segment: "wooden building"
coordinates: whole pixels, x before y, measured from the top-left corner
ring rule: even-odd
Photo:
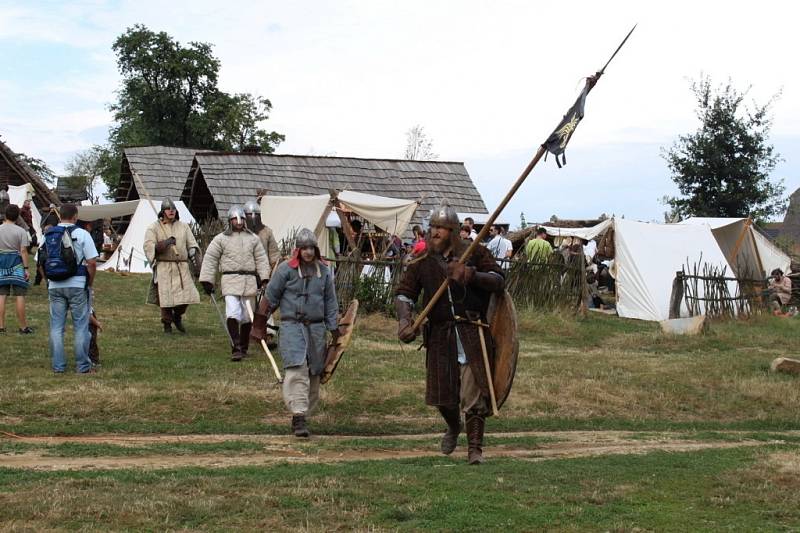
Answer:
[[[34,205],[40,210],[52,204],[59,205],[61,204],[57,195],[51,191],[37,173],[32,169],[11,150],[4,142],[0,141],[0,189],[3,189],[10,185],[17,186],[28,184],[32,186],[35,193],[33,200]]]
[[[197,221],[226,215],[230,207],[256,198],[258,192],[279,196],[311,195],[328,194],[332,189],[353,191],[410,200],[421,200],[421,204],[411,224],[418,224],[443,199],[447,199],[457,212],[485,213],[487,208],[462,162],[420,161],[242,153],[200,152],[195,155],[181,198]]]
[[[138,189],[132,174],[132,170],[136,172],[153,200],[162,200],[166,198],[178,201],[184,188],[197,149],[191,148],[160,146],[141,146],[124,148],[119,184],[115,193],[115,202],[140,199],[146,197]]]

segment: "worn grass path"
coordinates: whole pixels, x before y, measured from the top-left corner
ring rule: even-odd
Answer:
[[[156,469],[192,467],[223,468],[246,466],[264,466],[280,463],[327,463],[421,458],[439,456],[437,449],[438,435],[386,435],[375,437],[343,436],[329,436],[302,441],[286,435],[235,435],[229,434],[193,435],[93,435],[58,437],[21,437],[8,434],[0,443],[0,468],[28,469],[52,471],[71,470]],[[800,442],[800,432],[758,433],[729,431],[704,433],[683,432],[567,431],[563,432],[506,432],[487,435],[486,457],[537,460],[648,453],[656,451],[675,452],[781,445]],[[462,435],[459,448],[451,457],[454,462],[462,462],[466,444]]]

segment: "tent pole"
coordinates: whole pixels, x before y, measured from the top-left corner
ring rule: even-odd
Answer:
[[[738,255],[744,240],[752,222],[751,218],[749,216],[745,222],[744,227],[736,242],[733,250],[730,257],[728,259],[729,265],[730,263],[732,269],[734,269],[734,275],[738,270],[736,260],[737,255]]]

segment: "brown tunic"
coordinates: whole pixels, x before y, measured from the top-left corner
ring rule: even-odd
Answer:
[[[455,331],[457,330],[471,370],[482,392],[488,397],[489,391],[477,326],[454,318],[453,310],[457,318],[486,321],[486,314],[491,293],[471,285],[466,287],[451,280],[449,285],[452,302],[447,293],[436,303],[428,317],[423,335],[427,350],[426,365],[427,370],[426,391],[426,404],[434,406],[451,406],[459,404],[460,372]],[[396,295],[407,297],[415,302],[423,292],[423,302],[425,306],[446,277],[446,258],[437,254],[429,254],[409,264],[396,290]],[[502,276],[503,272],[487,249],[478,245],[466,265],[476,267],[477,272],[496,272]],[[484,332],[491,365],[493,364],[494,344],[487,327]]]

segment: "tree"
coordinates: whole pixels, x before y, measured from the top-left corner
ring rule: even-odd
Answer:
[[[186,47],[164,32],[155,33],[142,25],[135,25],[117,38],[112,47],[122,79],[117,101],[110,106],[117,124],[110,129],[108,145],[104,147],[102,177],[111,190],[116,189],[123,147],[134,145],[160,144],[213,150],[238,151],[247,148],[272,153],[277,145],[285,139],[283,135],[263,129],[261,125],[269,116],[272,106],[268,99],[245,93],[231,95],[218,89],[219,60],[213,55],[212,44],[191,41]]]
[[[16,153],[17,158],[25,163],[47,184],[53,186],[57,180],[57,177],[55,173],[43,160],[29,156],[23,153]]]
[[[748,91],[740,92],[732,86],[732,82],[714,88],[708,75],[690,85],[697,101],[696,114],[701,123],[696,132],[681,136],[668,150],[661,150],[682,196],[665,198],[671,212],[666,216],[751,217],[758,221],[763,221],[780,213],[785,209],[783,180],[771,181],[770,176],[780,158],[768,140],[772,122],[770,110],[778,95],[773,96],[766,104],[748,106],[743,103]]]
[[[433,142],[428,137],[421,125],[416,125],[406,132],[406,136],[407,140],[404,158],[410,160],[435,160],[439,156],[432,151]]]
[[[106,158],[108,154],[102,147],[94,146],[92,148],[79,152],[65,165],[65,169],[69,176],[67,184],[73,188],[86,191],[88,198],[93,205],[99,203],[98,186],[102,178],[103,171],[108,162]]]

